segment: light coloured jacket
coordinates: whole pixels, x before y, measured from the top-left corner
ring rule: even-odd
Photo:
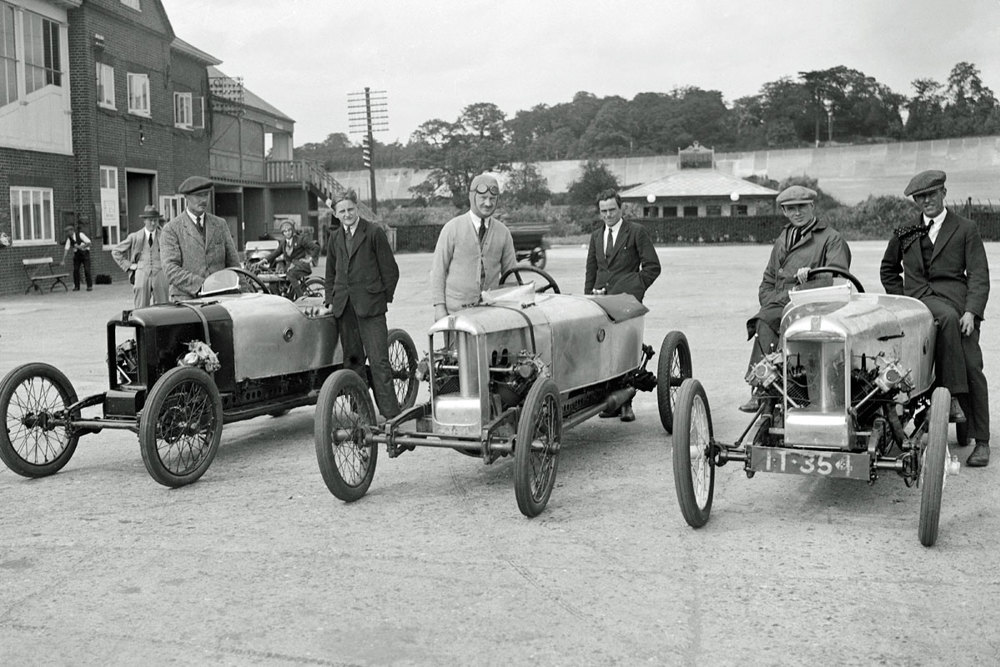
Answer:
[[[476,231],[477,226],[472,213],[468,212],[452,219],[442,227],[435,248],[430,276],[431,300],[432,305],[444,303],[450,313],[476,303],[479,299],[481,291],[496,288],[499,284],[500,274],[518,264],[512,237],[508,228],[494,217],[489,223],[481,249]],[[485,280],[481,282],[481,269],[485,265]]]

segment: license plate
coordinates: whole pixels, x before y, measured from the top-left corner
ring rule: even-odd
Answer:
[[[869,477],[870,459],[868,453],[858,453],[823,451],[804,451],[770,447],[754,447],[751,453],[750,468],[755,471],[818,476],[822,477],[859,479],[867,481]]]

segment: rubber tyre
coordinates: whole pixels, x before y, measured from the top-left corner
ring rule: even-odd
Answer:
[[[405,330],[395,328],[388,331],[388,356],[394,389],[400,408],[404,410],[410,408],[415,404],[419,388],[419,382],[416,376],[416,372],[418,363],[416,347],[411,337]]]
[[[71,383],[61,371],[46,363],[30,363],[13,368],[0,383],[0,459],[14,472],[22,476],[34,478],[51,475],[63,468],[74,454],[79,438],[53,417],[77,401],[77,395]],[[45,415],[40,422],[31,418],[35,415]],[[78,419],[80,413],[74,412],[69,418]]]
[[[544,248],[535,248],[531,253],[529,261],[531,265],[539,269],[544,269],[546,265],[546,252]]]
[[[673,453],[672,457],[675,487],[681,511],[688,524],[694,528],[701,528],[709,519],[714,491],[715,469],[714,463],[705,452],[712,440],[713,433],[710,409],[704,389],[698,380],[688,378],[682,384],[678,393],[673,428]]]
[[[317,416],[315,421],[314,438],[318,463],[324,482],[333,495],[344,502],[354,502],[365,495],[372,481],[376,467],[378,450],[374,443],[365,444],[364,439],[376,423],[375,409],[366,384],[362,378],[352,370],[341,369],[328,376],[322,387],[317,404]],[[348,439],[337,442],[336,431],[347,431]]]
[[[195,482],[207,471],[217,454],[223,427],[223,410],[220,394],[211,376],[199,368],[183,366],[170,369],[154,384],[147,398],[139,419],[139,437],[141,454],[147,471],[153,479],[164,486],[179,487]]]
[[[937,540],[942,494],[946,474],[946,460],[948,456],[947,437],[951,397],[948,388],[938,387],[932,394],[926,446],[922,454],[922,463],[920,473],[921,502],[918,533],[921,544],[927,547],[933,546]]]
[[[515,458],[514,484],[517,503],[522,514],[529,518],[539,515],[546,506],[555,483],[562,431],[562,414],[559,393],[555,382],[548,378],[538,378],[532,386],[526,398],[519,418],[514,450]]]
[[[305,279],[303,286],[301,297],[325,297],[325,280],[317,276],[312,276]]]
[[[690,348],[687,340],[684,334],[678,331],[671,331],[664,338],[659,353],[657,376],[657,400],[659,414],[662,426],[668,433],[672,434],[677,393],[684,380],[692,377],[692,368]]]

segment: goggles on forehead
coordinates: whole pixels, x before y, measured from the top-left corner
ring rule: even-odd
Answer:
[[[488,194],[495,196],[499,196],[499,190],[498,186],[494,185],[488,186],[484,184],[481,184],[473,191],[477,194],[483,195]]]

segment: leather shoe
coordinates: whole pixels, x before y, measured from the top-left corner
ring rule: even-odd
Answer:
[[[752,395],[749,400],[745,403],[739,406],[739,410],[746,413],[755,413],[758,411],[760,404],[760,400],[758,396]]]
[[[949,413],[949,422],[962,423],[966,422],[966,417],[957,398],[952,396]]]
[[[974,449],[967,459],[965,465],[968,467],[985,467],[988,465],[990,452],[988,444],[982,443],[977,443]]]
[[[620,408],[611,411],[607,410],[602,411],[599,415],[600,418],[611,418],[620,416],[621,412],[621,408]]]
[[[636,418],[633,410],[631,405],[625,404],[620,411],[620,418],[622,422],[630,422],[635,421]]]

